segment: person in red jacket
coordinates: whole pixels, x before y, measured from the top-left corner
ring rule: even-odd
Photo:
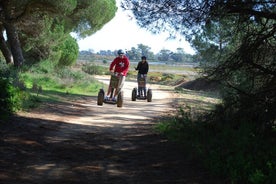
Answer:
[[[130,63],[128,58],[125,55],[124,51],[121,48],[117,53],[118,55],[111,63],[109,68],[110,72],[115,73],[117,74],[119,78],[119,82],[117,88],[115,89],[115,93],[113,99],[111,100],[115,101],[118,94],[122,88],[124,84],[125,78],[128,72]],[[110,81],[108,90],[107,95],[105,98],[107,99],[111,98],[109,96],[111,92],[111,81]]]

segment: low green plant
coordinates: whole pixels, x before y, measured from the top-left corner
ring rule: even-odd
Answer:
[[[11,79],[1,78],[0,79],[0,84],[1,88],[0,95],[0,119],[8,117],[8,116],[17,111],[22,109],[22,104],[24,100],[25,100],[27,95],[25,91],[23,91],[18,87],[14,86]]]
[[[21,73],[21,78],[25,81],[28,88],[32,88],[32,87],[34,83],[42,87],[43,91],[43,92],[50,91],[54,91],[68,93],[73,94],[71,93],[78,94],[85,94],[94,95],[101,87],[99,83],[91,76],[81,71],[77,70],[73,70],[70,68],[62,67],[64,68],[57,69],[55,70],[51,73],[41,73],[27,72]]]
[[[110,71],[105,67],[101,66],[91,63],[93,64],[87,64],[82,67],[82,71],[83,71],[91,75],[102,75],[107,73],[107,71]]]
[[[267,132],[263,134],[256,132],[256,128],[254,123],[246,121],[242,119],[234,120],[239,122],[231,123],[221,120],[219,121],[212,121],[207,115],[202,119],[192,119],[189,109],[180,109],[178,115],[167,120],[163,121],[158,124],[156,129],[160,132],[166,135],[171,139],[180,143],[195,156],[201,159],[204,165],[216,176],[217,176],[229,179],[233,183],[240,183],[265,184],[276,183],[276,179],[275,175],[276,171],[276,160],[275,162],[276,149],[274,145],[276,144],[275,135],[275,131]]]
[[[24,71],[31,72],[31,73],[44,74],[51,73],[55,70],[56,64],[56,63],[49,60],[42,60],[44,61],[40,61],[40,62],[33,65],[31,67],[26,65],[25,67],[24,65]]]

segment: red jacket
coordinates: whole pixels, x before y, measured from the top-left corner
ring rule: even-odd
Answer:
[[[113,70],[114,66],[115,66],[114,72],[122,73],[123,76],[126,76],[128,72],[129,67],[129,63],[130,64],[128,59],[125,55],[123,58],[117,57],[114,59],[110,65],[110,68],[108,69]]]

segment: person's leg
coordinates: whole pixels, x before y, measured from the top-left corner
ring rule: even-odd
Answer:
[[[123,87],[125,80],[125,76],[120,76],[119,79],[118,85],[115,91],[115,93],[114,97],[117,97],[118,93],[120,92]]]
[[[106,95],[105,99],[108,99],[111,92],[112,87],[111,86],[111,77],[110,80],[108,88],[108,91]]]
[[[138,96],[139,98],[142,94],[141,93],[142,91],[140,86],[138,86]]]
[[[141,78],[141,74],[138,73],[137,76],[138,90],[138,96],[139,98],[142,94],[141,95],[142,91],[140,82]]]
[[[146,95],[146,90],[145,86],[143,90],[144,92],[144,96],[146,99],[147,93]]]
[[[147,92],[146,88],[147,90],[146,86],[147,82],[147,77],[148,76],[144,75],[144,95],[145,99],[147,95],[146,90]]]
[[[109,84],[108,89],[107,96],[109,96],[111,92],[111,86]]]

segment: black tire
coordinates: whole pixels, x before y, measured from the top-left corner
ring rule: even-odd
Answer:
[[[104,101],[104,96],[105,94],[103,89],[99,89],[101,90],[98,92],[97,105],[98,105],[102,106]]]
[[[147,94],[147,102],[152,102],[152,90],[150,89],[148,89]]]
[[[137,88],[133,88],[132,93],[132,101],[136,101],[137,93]]]
[[[119,93],[117,97],[117,107],[122,107],[123,105],[123,91],[119,92]]]

